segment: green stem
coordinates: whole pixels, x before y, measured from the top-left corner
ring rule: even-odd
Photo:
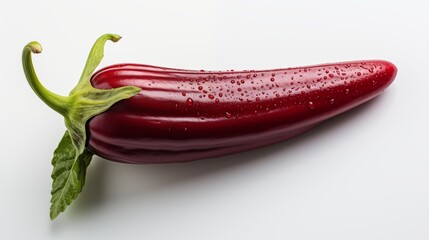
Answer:
[[[77,196],[80,193],[85,182],[86,170],[91,160],[93,154],[86,148],[86,124],[89,119],[108,110],[114,104],[122,100],[127,99],[139,93],[141,89],[135,86],[126,86],[110,89],[97,89],[92,86],[90,80],[93,73],[102,60],[104,53],[104,45],[109,40],[115,42],[119,40],[121,36],[114,34],[105,34],[98,38],[92,47],[80,79],[77,85],[73,89],[67,97],[58,95],[45,88],[40,82],[34,70],[32,62],[31,53],[39,53],[42,51],[41,46],[38,42],[31,42],[24,47],[22,58],[24,71],[28,82],[36,94],[50,107],[64,116],[64,119],[67,130],[57,149],[55,150],[52,162],[54,168],[52,174],[53,183],[51,203],[51,218],[53,219],[66,209],[66,208]]]
[[[116,34],[105,34],[100,37],[97,40],[91,49],[91,50],[88,56],[85,66],[78,83],[75,87],[70,93],[71,96],[75,91],[77,91],[80,89],[84,88],[85,85],[89,84],[89,80],[91,77],[96,68],[100,63],[102,59],[104,56],[104,51],[105,43],[109,40],[113,42],[118,42],[121,38],[121,36]]]
[[[37,54],[42,52],[42,46],[37,42],[30,42],[24,47],[22,55],[22,60],[24,72],[26,76],[27,80],[29,84],[33,90],[41,100],[45,102],[48,106],[57,112],[64,116],[67,111],[67,101],[68,103],[67,97],[63,96],[57,94],[52,92],[43,86],[39,80],[36,74],[33,66],[31,53]]]

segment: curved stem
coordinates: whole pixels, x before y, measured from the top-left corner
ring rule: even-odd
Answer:
[[[64,116],[67,110],[67,97],[59,95],[50,91],[41,84],[35,72],[32,61],[31,53],[41,53],[42,49],[41,45],[37,42],[29,42],[24,48],[22,54],[22,62],[25,75],[29,84],[33,90],[38,96],[41,100],[45,102],[48,106],[57,112]]]
[[[100,63],[104,56],[104,51],[105,43],[109,40],[113,42],[118,42],[121,38],[122,37],[116,34],[104,34],[96,40],[88,56],[84,69],[82,73],[79,81],[75,88],[70,92],[70,95],[82,88],[86,85],[90,85],[90,79],[95,70]]]

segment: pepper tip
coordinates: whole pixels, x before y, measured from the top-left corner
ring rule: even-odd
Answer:
[[[31,52],[37,54],[42,52],[42,47],[40,43],[36,41],[35,41],[28,43],[26,46]]]
[[[114,43],[115,42],[119,41],[122,37],[120,35],[116,34],[111,34],[111,39]]]

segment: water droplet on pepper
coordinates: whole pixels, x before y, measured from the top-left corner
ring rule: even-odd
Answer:
[[[193,100],[190,98],[189,97],[186,101],[187,106],[193,106]]]

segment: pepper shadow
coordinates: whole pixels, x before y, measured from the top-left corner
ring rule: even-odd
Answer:
[[[295,161],[294,158],[288,158],[286,153],[296,148],[304,149],[303,146],[310,141],[319,141],[323,138],[334,128],[342,128],[355,123],[351,123],[354,118],[357,122],[361,118],[365,118],[365,112],[372,108],[379,109],[376,105],[382,102],[383,98],[386,94],[383,95],[355,108],[330,119],[322,123],[316,127],[298,136],[286,141],[262,148],[217,158],[184,163],[138,165],[124,164],[107,161],[99,157],[94,157],[93,161],[87,174],[86,186],[76,202],[67,214],[74,214],[70,216],[79,218],[83,215],[92,213],[101,207],[108,205],[108,197],[111,197],[113,190],[114,201],[130,201],[136,198],[144,205],[145,199],[157,197],[164,191],[170,191],[186,185],[192,187],[193,183],[210,178],[222,177],[222,173],[226,171],[234,171],[234,169],[248,167],[254,164],[262,164],[263,161]],[[269,157],[275,155],[285,156],[280,159]]]

